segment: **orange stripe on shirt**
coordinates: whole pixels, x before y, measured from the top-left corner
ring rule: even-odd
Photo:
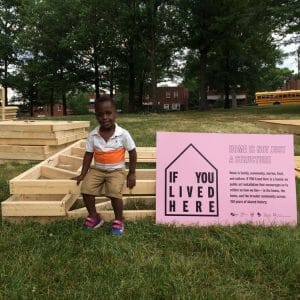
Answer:
[[[94,154],[94,158],[96,163],[107,164],[116,164],[125,161],[125,150],[124,148],[120,148],[120,149],[104,152],[103,151],[95,150]]]

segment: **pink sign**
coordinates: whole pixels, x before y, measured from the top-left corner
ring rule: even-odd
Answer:
[[[297,225],[296,195],[294,163],[293,135],[237,134],[180,133],[157,132],[156,218],[157,223],[171,223],[189,225],[209,225],[216,224],[229,225],[241,223],[251,223],[264,225],[283,224]]]

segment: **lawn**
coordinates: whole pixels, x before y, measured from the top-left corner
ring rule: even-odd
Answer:
[[[57,222],[45,225],[35,223],[7,224],[0,225],[0,299],[71,299],[119,299],[123,298],[138,299],[261,299],[300,299],[300,246],[299,227],[262,227],[247,225],[227,227],[220,226],[202,227],[171,227],[154,224],[153,220],[147,219],[136,222],[127,222],[125,235],[121,237],[114,237],[109,234],[110,224],[106,222],[103,228],[98,231],[87,233],[79,229],[83,220]],[[135,139],[138,146],[155,146],[155,132],[160,131],[214,132],[239,133],[274,133],[268,130],[257,127],[256,121],[262,119],[300,119],[300,106],[283,106],[279,107],[248,107],[231,110],[218,109],[205,112],[196,111],[158,114],[137,114],[133,115],[119,114],[118,123],[128,129]],[[34,164],[7,163],[0,166],[0,202],[9,197],[8,181]],[[91,128],[97,124],[92,115],[64,117],[68,120],[91,120]],[[295,155],[300,155],[300,136],[295,138]],[[297,179],[298,221],[300,198],[300,180]]]

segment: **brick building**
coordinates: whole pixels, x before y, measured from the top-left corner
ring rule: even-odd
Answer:
[[[288,78],[290,79],[285,80],[285,84],[279,89],[283,90],[300,90],[300,79]]]
[[[157,90],[157,104],[160,110],[168,111],[183,110],[187,110],[188,108],[188,104],[189,92],[187,88],[183,87],[158,87]],[[152,107],[153,108],[154,103],[152,99],[151,100],[149,96],[146,96],[143,102],[143,105],[145,108],[148,107],[150,111]]]
[[[33,116],[35,117],[39,117],[50,116],[51,114],[51,109],[50,105],[44,105],[40,106],[35,106],[34,109]],[[55,104],[54,103],[53,110],[53,116],[63,116],[63,105],[59,103]]]

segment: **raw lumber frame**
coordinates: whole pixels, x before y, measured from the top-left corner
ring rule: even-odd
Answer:
[[[80,190],[75,181],[71,179],[79,174],[81,169],[85,147],[85,141],[81,140],[71,145],[16,177],[10,181],[10,191],[13,195],[8,199],[2,203],[2,219],[15,222],[24,219],[30,219],[41,222],[50,221],[63,218],[74,218],[85,217],[87,213],[86,208],[70,209],[79,197]],[[131,190],[124,188],[124,202],[131,201],[155,201],[155,169],[137,169],[137,185]],[[124,214],[125,218],[133,220],[148,216],[155,216],[155,210],[124,210]],[[147,148],[137,148],[139,162],[155,162],[155,148]],[[114,217],[110,202],[106,198],[106,202],[97,203],[97,210],[102,213],[104,219],[108,220]]]
[[[261,127],[266,128],[292,134],[300,134],[300,119],[295,119],[297,120],[260,120],[256,123]]]
[[[80,188],[75,181],[70,179],[79,174],[82,163],[82,157],[85,151],[84,145],[85,145],[84,141],[78,141],[32,168],[11,180],[9,184],[11,194],[80,194]],[[132,193],[136,195],[155,195],[155,169],[137,169],[137,184],[131,192],[128,188],[124,188],[124,195]],[[148,160],[151,154],[153,158],[153,151],[146,151],[146,158],[142,156],[144,149],[137,148],[138,156],[141,155],[141,161]],[[154,160],[152,157],[152,163]]]

